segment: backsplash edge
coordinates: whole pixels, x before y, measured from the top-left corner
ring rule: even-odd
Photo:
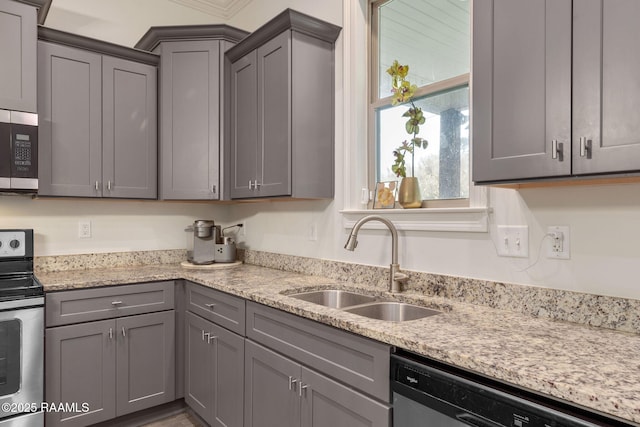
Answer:
[[[422,272],[402,270],[411,277],[405,290],[413,293],[446,298],[454,301],[515,312],[531,316],[575,323],[633,333],[640,334],[640,300],[592,294],[526,285],[506,283]],[[308,275],[326,277],[335,281],[366,285],[382,290],[387,289],[388,268],[384,267],[244,249],[238,249],[238,258],[248,264]],[[35,257],[34,261],[36,274],[70,270],[127,267],[160,264],[177,264],[186,259],[186,249],[83,254]]]

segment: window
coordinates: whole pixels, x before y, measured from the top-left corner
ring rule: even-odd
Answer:
[[[405,129],[406,118],[401,115],[409,109],[409,104],[391,105],[391,77],[385,72],[395,60],[409,67],[408,79],[418,87],[413,99],[415,105],[422,109],[426,120],[418,135],[428,141],[427,149],[415,148],[414,175],[419,179],[424,207],[437,206],[469,206],[470,177],[469,172],[469,100],[470,22],[469,0],[381,0],[372,2],[371,49],[371,98],[369,118],[371,135],[369,175],[371,188],[379,181],[399,180],[390,168],[394,162],[393,152],[403,141],[412,139]],[[407,158],[407,176],[411,176],[411,160]]]

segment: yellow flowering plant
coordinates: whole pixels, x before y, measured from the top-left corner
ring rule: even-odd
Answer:
[[[386,72],[392,77],[392,106],[409,102],[411,106],[402,116],[408,118],[405,126],[406,132],[412,136],[412,139],[403,141],[399,147],[394,150],[395,163],[392,166],[392,171],[399,177],[407,177],[406,164],[406,155],[411,154],[411,176],[414,177],[414,152],[416,147],[426,149],[428,145],[428,141],[423,138],[417,136],[420,130],[419,126],[425,123],[425,118],[421,108],[417,107],[413,101],[413,97],[417,89],[416,85],[410,83],[407,77],[409,70],[409,65],[400,65],[396,59]]]

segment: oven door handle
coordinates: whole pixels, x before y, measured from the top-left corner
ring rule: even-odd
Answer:
[[[460,413],[455,416],[461,422],[467,425],[474,427],[500,427],[500,425],[484,419],[472,414],[464,412],[465,413]]]

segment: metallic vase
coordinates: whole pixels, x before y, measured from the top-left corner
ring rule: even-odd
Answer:
[[[422,199],[421,197],[418,179],[415,177],[406,177],[402,179],[399,189],[399,202],[401,206],[406,209],[413,208],[420,208],[422,205]]]

